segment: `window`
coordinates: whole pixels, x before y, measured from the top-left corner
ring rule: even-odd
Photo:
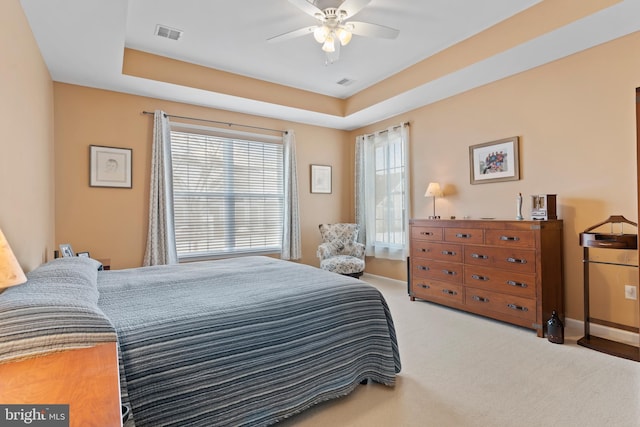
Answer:
[[[405,232],[404,228],[405,210],[404,200],[406,192],[404,185],[404,152],[400,137],[390,138],[384,137],[374,137],[375,191],[375,245],[384,245],[392,248],[403,249],[405,242]]]
[[[283,206],[283,148],[280,137],[271,142],[268,136],[258,138],[252,134],[226,136],[217,131],[194,130],[178,126],[172,126],[171,137],[175,233],[178,259],[219,256],[243,253],[276,252],[281,251]]]
[[[357,140],[357,188],[356,215],[358,223],[365,232],[364,242],[369,256],[392,259],[405,259],[407,254],[408,206],[408,189],[407,152],[408,142],[407,125],[403,124],[374,134],[360,136]]]

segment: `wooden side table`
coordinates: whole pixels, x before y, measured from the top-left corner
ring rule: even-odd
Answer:
[[[110,258],[102,258],[100,259],[95,259],[101,263],[103,267],[103,270],[110,270],[110,265],[111,261]]]

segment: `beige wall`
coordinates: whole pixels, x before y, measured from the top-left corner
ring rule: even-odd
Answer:
[[[0,4],[0,127],[2,131],[0,145],[0,225],[22,267],[27,271],[34,268],[45,260],[45,254],[52,249],[54,232],[53,221],[53,84],[18,0],[3,0]]]
[[[346,132],[217,110],[65,84],[55,83],[56,234],[57,243],[70,243],[75,251],[89,251],[94,258],[111,258],[113,269],[141,266],[146,238],[153,115],[143,115],[142,111],[163,110],[169,114],[229,122],[278,129],[293,129],[296,135],[303,244],[303,263],[319,265],[315,253],[320,239],[317,225],[322,222],[348,221],[352,206],[352,179],[348,164],[352,159],[350,142]],[[133,189],[99,188],[89,187],[89,145],[98,145],[133,148]],[[309,194],[309,172],[311,163],[333,165],[333,194]]]
[[[637,207],[636,122],[635,88],[640,85],[640,34],[637,33],[532,70],[352,132],[350,136],[371,132],[402,121],[411,122],[412,217],[427,217],[432,209],[432,199],[422,197],[429,181],[438,181],[444,186],[445,198],[437,200],[437,212],[440,216],[515,218],[515,198],[520,191],[525,198],[524,213],[530,209],[529,196],[533,194],[558,194],[559,216],[564,220],[566,311],[570,318],[583,319],[582,249],[578,244],[578,233],[614,214],[620,214],[635,222],[638,218]],[[512,136],[520,136],[521,181],[474,185],[469,184],[468,146]],[[638,271],[633,269],[622,269],[614,274],[595,274],[594,282],[602,281],[599,286],[611,291],[609,297],[600,291],[595,298],[594,316],[638,325],[637,301],[624,300],[624,284],[638,284]],[[406,264],[367,259],[367,272],[401,279],[406,277]],[[616,256],[625,260],[637,259],[636,251]],[[635,229],[631,227],[626,230],[633,233]]]

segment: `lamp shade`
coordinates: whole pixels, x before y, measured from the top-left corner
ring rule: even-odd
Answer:
[[[351,32],[343,28],[340,28],[336,30],[336,34],[342,46],[346,46],[351,40],[352,36]]]
[[[430,183],[429,183],[428,187],[424,195],[424,197],[442,197],[443,193],[438,182],[432,182]]]
[[[335,52],[335,48],[334,41],[333,33],[330,33],[326,38],[322,47],[322,50],[326,52]]]
[[[324,26],[318,26],[313,32],[315,40],[319,43],[324,43],[326,39],[330,32],[330,29],[326,26],[322,25]]]
[[[2,231],[0,229],[0,289],[24,283],[27,280],[25,275],[10,247]]]

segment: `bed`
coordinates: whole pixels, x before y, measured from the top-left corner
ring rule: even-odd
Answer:
[[[244,257],[224,260],[98,272],[95,260],[78,258],[54,260],[29,273],[27,284],[7,289],[0,297],[0,325],[14,312],[12,333],[0,332],[0,358],[32,356],[39,351],[61,350],[117,338],[120,363],[120,382],[123,403],[131,408],[131,421],[126,425],[155,426],[270,425],[300,412],[318,403],[348,394],[365,379],[392,386],[401,365],[392,317],[381,293],[364,282],[304,265],[265,257]],[[72,286],[69,290],[90,302],[77,303],[76,298],[57,296],[62,302],[59,318],[76,317],[58,331],[59,323],[49,321],[38,313],[38,303],[23,313],[41,320],[49,326],[30,332],[27,340],[21,335],[34,320],[15,322],[15,312],[6,308],[27,298],[30,292],[41,294],[44,288],[59,290],[47,282],[47,275],[54,276],[56,283],[67,283],[66,275],[82,275],[82,286]],[[68,313],[75,309],[82,311],[81,319]],[[58,312],[49,305],[44,312]],[[40,298],[39,302],[49,304],[49,298]]]

